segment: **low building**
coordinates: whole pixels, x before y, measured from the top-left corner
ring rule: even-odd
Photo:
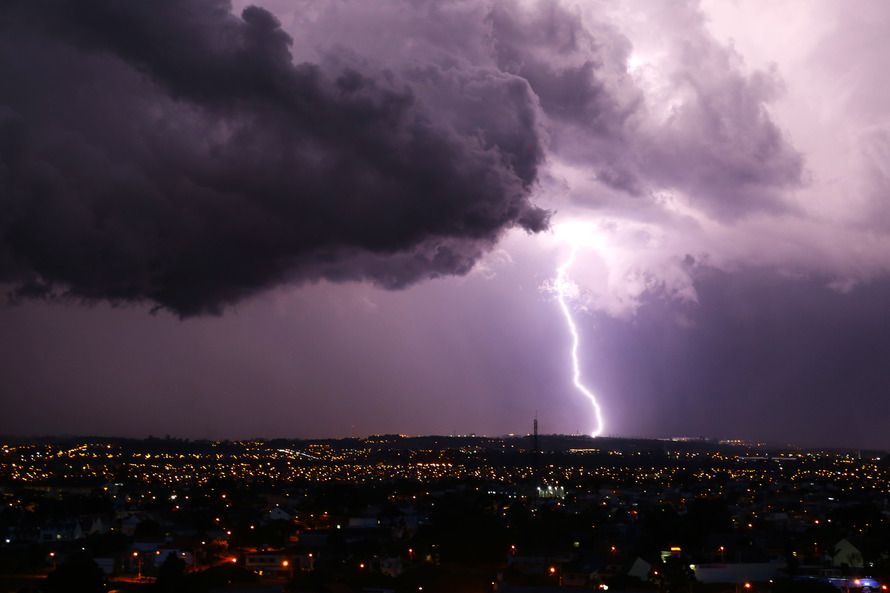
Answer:
[[[245,555],[245,568],[254,571],[262,577],[273,578],[286,578],[292,575],[293,568],[292,563],[288,557],[284,554],[275,552],[259,552]]]

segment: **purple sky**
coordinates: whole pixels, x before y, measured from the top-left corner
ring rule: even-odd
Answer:
[[[324,437],[377,434],[526,434],[536,413],[543,433],[590,432],[595,428],[590,403],[572,385],[570,337],[555,294],[556,269],[576,247],[569,298],[579,331],[582,379],[603,407],[604,434],[642,437],[703,436],[784,443],[890,448],[890,180],[889,5],[882,1],[742,2],[391,0],[266,0],[254,5],[207,0],[20,0],[0,7],[0,280],[10,304],[0,307],[0,434],[170,435],[189,438]]]

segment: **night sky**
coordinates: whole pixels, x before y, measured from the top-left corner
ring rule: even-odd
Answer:
[[[9,0],[0,4],[0,278],[6,301],[0,308],[0,435],[163,435],[187,438],[340,437],[376,434],[527,434],[537,414],[541,433],[589,433],[596,428],[590,402],[572,384],[571,337],[557,297],[562,287],[578,329],[581,378],[603,408],[604,434],[634,437],[706,436],[786,444],[890,448],[890,37],[890,3],[876,1],[701,1],[265,0],[255,4],[202,0]],[[576,250],[565,284],[556,283],[556,270]]]

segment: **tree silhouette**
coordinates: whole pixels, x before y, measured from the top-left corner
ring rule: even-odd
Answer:
[[[59,564],[55,570],[48,574],[42,585],[42,590],[46,593],[103,593],[106,588],[105,575],[96,563],[86,552],[77,552]]]
[[[185,577],[186,569],[186,562],[174,553],[169,553],[162,564],[159,568],[156,583],[157,590],[170,593],[186,591],[186,581]]]

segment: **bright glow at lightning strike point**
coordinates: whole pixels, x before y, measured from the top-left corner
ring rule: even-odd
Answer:
[[[600,408],[594,394],[583,385],[580,380],[580,369],[578,357],[579,336],[566,299],[569,284],[566,278],[566,271],[573,262],[577,248],[573,248],[567,261],[557,269],[556,287],[558,295],[558,299],[568,324],[573,340],[573,345],[571,350],[574,374],[573,380],[576,388],[589,398],[594,408],[596,420],[596,428],[590,435],[595,437],[603,432],[603,423]]]

